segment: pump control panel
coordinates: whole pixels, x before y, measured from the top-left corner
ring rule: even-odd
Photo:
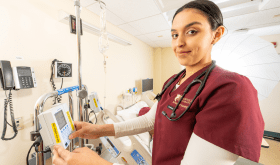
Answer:
[[[69,109],[66,103],[64,104],[60,104],[38,115],[39,120],[41,128],[40,133],[43,139],[44,145],[44,146],[49,147],[52,149],[52,146],[56,145],[60,145],[64,147],[66,149],[69,145],[70,144],[69,135],[73,133],[75,130],[74,124],[71,116],[69,112]]]

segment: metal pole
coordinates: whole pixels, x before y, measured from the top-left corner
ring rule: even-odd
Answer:
[[[74,122],[74,118],[73,105],[73,100],[72,91],[71,91],[69,92],[68,93],[69,107],[69,111],[71,116]],[[69,147],[69,151],[72,152],[74,149],[75,144],[75,140],[73,139],[72,139]]]
[[[75,0],[74,5],[75,5],[76,17],[76,33],[77,39],[78,57],[78,82],[79,88],[81,91],[82,87],[82,76],[81,59],[81,38],[80,19],[80,0]],[[79,97],[78,100],[78,121],[83,121],[83,102],[82,98]],[[80,138],[79,139],[79,147],[84,147],[84,139]]]
[[[89,104],[88,101],[88,95],[87,95],[85,99],[85,103],[86,105],[84,111],[84,120],[85,122],[89,122],[88,109]],[[86,85],[84,85],[84,88],[87,92],[88,93],[88,89]],[[85,144],[88,144],[88,139],[86,139],[85,142]]]
[[[88,99],[88,95],[85,97],[85,103],[87,106],[85,106],[84,113],[84,121],[87,122],[89,121],[88,115],[88,105],[89,107]],[[88,90],[88,89],[86,85],[82,86],[85,87],[83,89],[87,91],[88,94]]]

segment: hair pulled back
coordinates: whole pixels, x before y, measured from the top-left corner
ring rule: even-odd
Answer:
[[[218,27],[223,25],[223,17],[221,12],[219,8],[214,2],[207,0],[195,0],[186,4],[177,10],[173,17],[172,23],[173,23],[175,16],[179,13],[186,9],[195,9],[200,11],[203,15],[207,17],[209,23],[210,23],[212,31],[215,31]]]

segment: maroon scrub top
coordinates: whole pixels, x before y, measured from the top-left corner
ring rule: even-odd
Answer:
[[[152,165],[179,165],[184,155],[190,138],[193,132],[198,136],[207,141],[235,154],[251,160],[255,162],[259,161],[262,139],[264,131],[264,121],[260,109],[256,90],[248,78],[239,74],[225,70],[218,66],[215,67],[209,75],[204,88],[200,94],[193,103],[189,110],[177,121],[169,121],[162,113],[164,110],[170,118],[172,111],[166,107],[170,106],[175,107],[189,83],[209,67],[207,66],[195,73],[181,84],[176,90],[171,92],[183,74],[166,90],[158,104],[155,121],[152,161]],[[194,97],[197,90],[200,84],[199,83],[191,87],[190,91],[184,97],[176,112],[177,117],[187,108]],[[165,85],[174,75],[163,85]]]

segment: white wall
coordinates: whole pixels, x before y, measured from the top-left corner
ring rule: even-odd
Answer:
[[[164,83],[173,75],[178,73],[182,70],[182,66],[180,65],[171,48],[155,48],[154,55],[154,93],[159,93],[162,89]]]
[[[64,62],[68,62],[73,64],[73,77],[68,79],[64,79],[64,87],[78,85],[77,70],[77,48],[76,35],[70,34],[69,26],[58,21],[58,11],[63,10],[68,13],[75,15],[74,1],[68,0],[14,0],[12,1],[1,1],[0,6],[0,60],[7,60],[11,61],[12,66],[27,66],[34,67],[38,85],[37,88],[12,91],[15,117],[23,117],[24,124],[25,128],[19,132],[15,140],[9,141],[0,141],[0,164],[11,165],[26,165],[25,161],[27,153],[32,143],[30,140],[30,131],[33,131],[31,116],[34,110],[34,105],[37,99],[42,95],[51,91],[51,86],[49,82],[51,61],[56,58]],[[110,41],[110,49],[105,53],[108,55],[107,64],[107,91],[106,108],[110,104],[120,104],[122,91],[130,87],[134,87],[139,80],[153,77],[153,48],[144,43],[133,36],[113,25],[108,23],[107,31],[111,33],[131,42],[133,46],[124,46]],[[97,91],[103,105],[104,85],[103,57],[98,50],[98,36],[84,32],[81,43],[82,53],[82,70],[83,84],[87,85],[90,92]],[[85,21],[99,27],[99,17],[85,9],[82,10],[81,18]],[[3,122],[3,101],[5,97],[5,92],[0,88],[0,131],[2,134]],[[11,137],[13,134],[9,127],[6,137]],[[59,88],[61,80],[59,79],[54,81]],[[51,106],[51,101],[47,101],[45,109]],[[16,56],[22,56],[24,60],[16,60]],[[62,102],[67,102],[65,95]],[[139,83],[137,87],[141,89]],[[76,107],[76,101],[74,101]]]
[[[269,97],[261,101],[260,102],[260,106],[265,123],[265,130],[268,131],[276,132],[280,133],[280,89],[280,82],[279,82],[270,94]],[[280,54],[280,34],[277,35],[261,36],[261,38],[270,42],[277,42],[278,46],[276,48],[277,53]]]

